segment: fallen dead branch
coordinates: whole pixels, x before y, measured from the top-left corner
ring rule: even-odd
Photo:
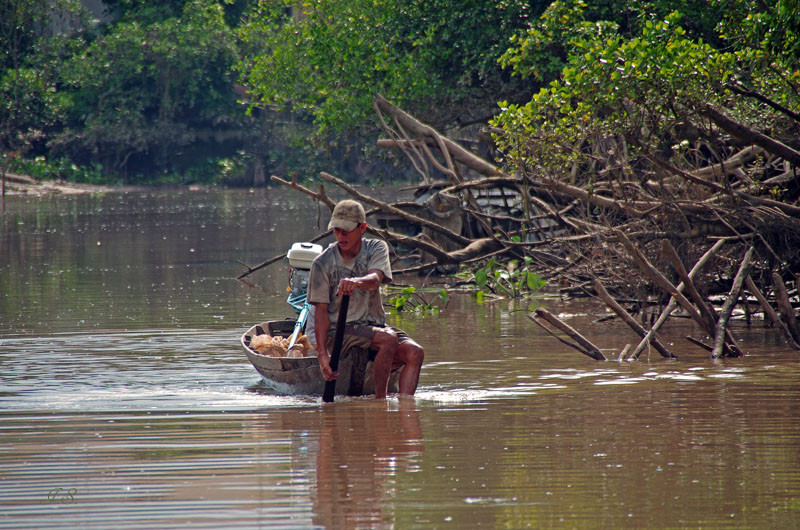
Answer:
[[[647,335],[647,331],[640,325],[634,319],[614,298],[610,296],[600,280],[595,279],[594,286],[595,290],[603,301],[641,338],[644,339]],[[676,358],[663,344],[656,336],[652,335],[649,339],[650,344],[665,358]]]
[[[270,265],[286,258],[286,252],[273,256],[273,257],[257,265],[252,267],[242,262],[238,262],[242,265],[246,267],[246,270],[236,277],[237,280],[241,280],[247,276]],[[332,234],[332,230],[328,230],[311,239],[307,242],[314,243]]]
[[[795,311],[790,302],[787,290],[783,281],[779,274],[776,272],[772,274],[772,281],[774,288],[777,305],[780,314],[791,334],[795,342],[800,342],[800,325],[798,325]]]
[[[637,246],[632,243],[622,232],[618,232],[617,236],[619,240],[628,251],[636,264],[646,276],[647,276],[658,286],[675,299],[678,304],[699,324],[705,328],[710,332],[711,328],[708,322],[704,321],[697,310],[681,292],[676,289],[674,285],[658,270],[654,267]]]
[[[546,330],[552,335],[558,337],[542,324],[536,320],[538,318],[544,320],[573,339],[574,343],[564,342],[582,353],[596,360],[607,360],[603,353],[593,344],[570,326],[557,318],[544,308],[538,308],[527,316]]]
[[[763,310],[766,317],[772,322],[774,326],[781,330],[788,343],[796,350],[800,350],[800,345],[791,332],[784,321],[770,304],[759,288],[755,284],[749,274],[745,279],[746,288],[755,296]]]
[[[630,359],[636,359],[643,350],[648,342],[667,320],[677,306],[676,298],[672,297],[664,310],[653,324],[647,334],[637,346],[630,355]],[[703,268],[708,261],[724,244],[725,240],[718,240],[698,261],[688,274],[688,279],[693,279],[698,272]],[[676,287],[676,291],[681,291],[685,288],[685,283],[681,283]]]
[[[729,325],[743,285],[758,299],[760,310],[795,350],[800,342],[798,319],[800,272],[800,220],[800,153],[793,147],[733,121],[722,109],[707,109],[704,124],[694,124],[692,156],[673,156],[660,152],[633,153],[623,137],[585,135],[579,145],[559,146],[576,160],[560,174],[545,174],[533,158],[513,175],[500,164],[483,159],[443,133],[378,96],[372,102],[386,135],[377,144],[404,154],[420,175],[423,183],[413,189],[416,201],[385,202],[324,171],[319,178],[372,207],[369,232],[394,244],[407,272],[429,273],[494,259],[502,261],[527,259],[551,285],[558,285],[563,296],[597,293],[642,339],[621,358],[636,360],[676,310],[694,320],[707,337],[686,339],[716,355],[736,357],[742,354]],[[291,180],[271,178],[333,208],[321,181],[316,191]],[[533,321],[555,327],[572,338],[569,345],[596,359],[597,351],[540,313]],[[665,307],[647,329],[648,313],[656,306]],[[748,325],[752,316],[749,305],[744,305]],[[749,274],[745,274],[742,257],[747,255]],[[631,309],[624,310],[618,302],[624,299]],[[259,268],[250,266],[244,275]],[[664,358],[673,355],[663,348]]]
[[[719,315],[715,329],[714,340],[714,345],[712,351],[712,358],[718,358],[722,356],[727,336],[727,325],[732,311],[741,293],[745,278],[749,275],[753,253],[752,247],[747,251],[735,277],[730,291],[723,305]],[[731,347],[731,349],[734,353],[741,354],[740,349]]]

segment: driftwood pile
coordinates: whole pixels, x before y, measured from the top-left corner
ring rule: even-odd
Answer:
[[[686,338],[716,357],[743,355],[729,325],[735,306],[741,306],[747,319],[757,312],[782,335],[789,347],[800,351],[800,329],[796,310],[800,280],[800,177],[800,153],[780,142],[767,142],[732,127],[727,147],[728,158],[718,164],[701,163],[689,172],[656,157],[635,176],[603,165],[592,166],[592,179],[559,179],[537,174],[511,175],[378,96],[373,104],[389,138],[378,140],[379,146],[401,150],[423,178],[415,191],[418,201],[388,203],[362,193],[336,177],[323,172],[320,179],[341,188],[371,208],[372,219],[391,219],[416,228],[412,233],[394,230],[391,222],[370,222],[369,232],[410,251],[401,257],[415,256],[417,263],[397,272],[445,271],[494,256],[497,260],[530,257],[550,285],[559,285],[563,295],[597,296],[642,339],[638,345],[620,352],[620,359],[635,360],[648,345],[667,358],[674,356],[659,339],[658,331],[671,314],[679,314],[695,321],[705,336]],[[575,349],[595,359],[606,360],[602,352],[572,328],[542,308],[529,315],[532,320]],[[333,208],[321,182],[316,190],[274,176],[271,180],[296,189]],[[240,278],[284,257],[279,255],[257,267],[249,267]],[[782,201],[774,198],[775,185],[785,190]],[[571,340],[549,329],[554,328]]]

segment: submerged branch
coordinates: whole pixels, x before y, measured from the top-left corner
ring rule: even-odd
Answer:
[[[745,255],[740,266],[728,296],[720,312],[718,321],[716,325],[714,337],[714,343],[712,351],[712,358],[718,358],[722,356],[726,338],[729,336],[726,334],[727,324],[734,306],[740,297],[745,278],[749,275],[754,249],[751,247]],[[734,343],[730,345],[737,355],[742,355]]]
[[[538,308],[527,316],[534,321],[537,317],[544,320],[561,331],[566,334],[575,341],[579,347],[576,348],[582,353],[596,360],[607,360],[603,353],[593,344],[570,326],[557,318],[544,308]]]

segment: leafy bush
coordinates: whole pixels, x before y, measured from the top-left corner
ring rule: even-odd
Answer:
[[[571,30],[564,35],[568,57],[559,77],[537,93],[524,106],[501,102],[503,111],[493,123],[503,131],[497,135],[498,144],[512,167],[520,169],[532,163],[536,173],[566,180],[572,168],[581,163],[591,163],[585,151],[588,142],[600,144],[611,137],[624,138],[629,163],[619,164],[616,170],[624,174],[630,173],[638,161],[661,154],[670,147],[663,145],[677,127],[699,119],[708,104],[719,102],[725,98],[723,87],[735,69],[735,58],[731,53],[717,51],[707,44],[691,39],[680,25],[681,15],[673,12],[663,20],[644,20],[637,35],[623,35],[615,23],[586,21],[582,2],[555,2],[536,30],[504,56],[504,61],[522,76],[535,72],[535,62],[531,62],[555,28],[565,25]],[[554,8],[568,3],[574,8],[567,11]]]
[[[476,286],[475,296],[478,302],[482,303],[487,294],[512,298],[525,298],[535,294],[547,284],[532,268],[533,261],[530,257],[526,256],[521,267],[519,260],[512,260],[504,264],[499,263],[495,258],[490,258],[485,266],[474,269],[462,264],[460,272],[456,273],[457,277],[472,283]]]
[[[559,75],[523,105],[501,101],[502,112],[494,121],[497,143],[506,163],[518,173],[574,181],[576,173],[590,179],[602,170],[605,174],[641,178],[654,173],[653,166],[665,160],[682,167],[694,168],[694,162],[687,159],[688,150],[699,152],[712,142],[713,127],[708,127],[708,108],[722,109],[725,115],[757,131],[786,131],[786,113],[763,106],[764,100],[794,109],[799,104],[800,74],[797,67],[800,18],[783,0],[773,9],[760,9],[748,0],[717,0],[710,3],[700,25],[680,11],[664,12],[671,2],[636,2],[629,4],[632,22],[623,27],[618,20],[592,20],[592,8],[580,0],[555,1],[526,35],[517,37],[500,61],[522,78],[550,75],[560,67]],[[715,39],[716,47],[700,37],[716,24],[722,32]],[[561,64],[547,62],[553,41],[559,42]],[[697,2],[681,2],[674,6],[697,14]],[[708,161],[698,156],[699,164],[716,163],[722,155],[712,155]],[[698,143],[680,143],[688,136],[693,140],[704,134]],[[684,23],[694,28],[686,31]]]
[[[391,312],[407,312],[411,311],[436,314],[447,306],[449,302],[449,295],[446,289],[439,290],[431,301],[427,301],[414,286],[400,288],[396,294],[389,296],[388,301],[389,307]],[[395,288],[389,288],[394,290]]]

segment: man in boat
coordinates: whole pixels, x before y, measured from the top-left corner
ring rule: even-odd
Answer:
[[[313,262],[309,274],[307,299],[313,306],[313,325],[307,334],[316,342],[317,354],[323,377],[330,382],[339,375],[330,368],[330,354],[342,295],[350,295],[342,352],[351,347],[368,347],[374,355],[373,364],[376,400],[386,398],[388,380],[392,368],[402,366],[399,382],[399,393],[413,395],[416,389],[424,356],[424,349],[401,330],[386,325],[380,286],[392,280],[388,246],[385,241],[363,238],[367,228],[364,207],[354,200],[342,200],[335,206],[328,227],[333,230],[336,241],[327,247]]]

